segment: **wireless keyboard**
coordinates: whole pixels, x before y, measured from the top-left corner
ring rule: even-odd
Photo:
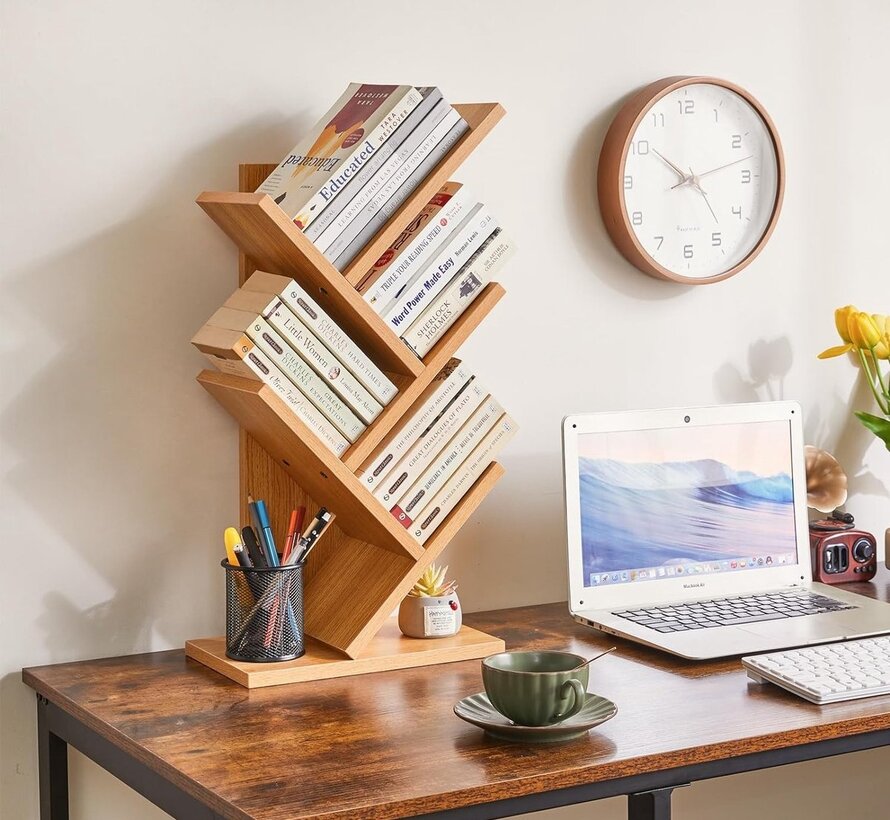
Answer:
[[[771,682],[813,703],[820,704],[890,694],[890,635],[746,657],[741,658],[750,678],[759,683]]]

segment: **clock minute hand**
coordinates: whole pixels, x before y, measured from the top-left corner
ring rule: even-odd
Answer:
[[[699,179],[710,174],[714,173],[723,169],[742,162],[752,159],[754,155],[749,155],[749,156],[742,158],[709,170],[698,175]],[[677,185],[672,187],[678,187]]]

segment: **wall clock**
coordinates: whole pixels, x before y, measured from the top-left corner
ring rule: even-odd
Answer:
[[[651,84],[634,95],[618,112],[608,131],[601,152],[598,171],[598,195],[602,216],[610,237],[627,260],[648,275],[685,284],[705,284],[728,278],[748,266],[766,244],[778,219],[784,192],[784,163],[780,140],[768,113],[746,90],[725,81],[708,77],[670,77]]]

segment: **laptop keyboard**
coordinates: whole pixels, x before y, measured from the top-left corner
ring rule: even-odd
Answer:
[[[740,597],[723,598],[670,605],[616,611],[611,614],[662,633],[676,632],[737,625],[846,610],[856,607],[825,596],[807,592],[787,591]]]

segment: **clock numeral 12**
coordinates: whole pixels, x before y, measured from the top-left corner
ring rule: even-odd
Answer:
[[[677,100],[678,105],[680,109],[680,114],[693,114],[695,109],[695,101],[686,99],[684,100]]]

